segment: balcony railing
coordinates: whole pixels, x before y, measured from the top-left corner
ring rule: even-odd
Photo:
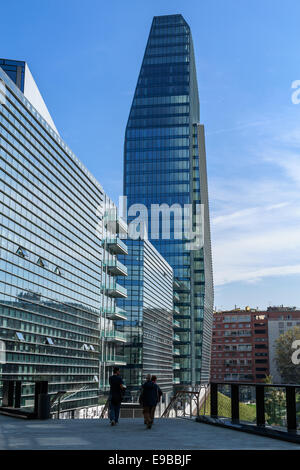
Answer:
[[[174,376],[173,383],[176,384],[180,384],[180,379],[179,378],[175,378]]]
[[[106,268],[109,273],[109,274],[123,276],[127,276],[127,267],[117,259],[110,259],[112,260],[107,260],[107,261],[103,263],[103,267],[105,270]]]
[[[176,355],[180,355],[180,349],[176,348],[174,348],[173,353],[173,355],[178,356]]]
[[[127,296],[127,292],[126,288],[125,288],[116,282],[111,282],[106,285],[101,286],[108,296],[113,297],[126,298]]]
[[[203,422],[239,430],[294,442],[300,444],[300,385],[287,384],[233,383],[226,382],[224,383],[210,383],[210,391],[206,396],[206,400],[198,409],[197,421]]]
[[[127,234],[128,228],[128,227],[124,220],[120,218],[118,214],[116,209],[112,208],[111,210],[106,211],[106,212],[104,216],[104,224],[111,233],[120,233]]]
[[[109,364],[116,365],[126,365],[126,361],[124,356],[116,355],[115,356],[109,357],[106,358],[105,361],[109,366]]]
[[[108,341],[115,342],[126,342],[126,337],[124,333],[116,330],[112,330],[114,331],[104,331],[100,334]]]
[[[178,334],[174,334],[174,338],[173,336],[174,341],[178,341],[179,343],[180,339],[180,336]]]
[[[180,328],[180,326],[181,326],[179,321],[174,319],[173,322],[173,326],[176,328]]]
[[[180,364],[178,363],[174,363],[173,366],[174,371],[175,370],[179,370],[180,368]]]
[[[102,242],[102,245],[107,247],[108,250],[115,254],[121,254],[126,255],[128,254],[128,250],[126,245],[119,237],[115,237],[115,238],[108,239],[104,239]]]
[[[106,317],[111,320],[127,320],[127,318],[126,311],[120,308],[115,306],[114,308],[108,309],[104,309],[104,313],[106,313]]]

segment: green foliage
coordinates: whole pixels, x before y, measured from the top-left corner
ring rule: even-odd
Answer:
[[[291,348],[294,340],[300,340],[300,327],[296,326],[289,330],[285,333],[279,336],[275,343],[275,360],[277,368],[282,378],[283,383],[288,384],[300,384],[300,365],[293,364],[291,359],[292,355],[295,350]]]
[[[256,404],[247,404],[240,402],[240,421],[255,422],[256,418]],[[231,417],[231,399],[227,396],[219,392],[218,393],[218,413],[220,417]],[[210,415],[210,394],[206,401],[206,405],[203,404],[200,410],[200,415]]]
[[[286,419],[285,411],[286,399],[285,390],[278,388],[265,387],[265,412],[266,422],[271,425],[275,425],[284,426]]]

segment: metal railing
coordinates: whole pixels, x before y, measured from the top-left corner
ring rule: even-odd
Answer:
[[[180,417],[185,418],[195,418],[199,416],[199,412],[205,402],[207,397],[209,393],[209,384],[203,384],[191,390],[186,390],[182,389],[177,391],[167,407],[162,414],[162,418]]]
[[[229,382],[221,383],[212,382],[210,386],[209,394],[205,398],[205,402],[198,408],[197,417],[197,421],[228,427],[239,430],[290,441],[300,443],[300,385],[290,384],[236,383]]]

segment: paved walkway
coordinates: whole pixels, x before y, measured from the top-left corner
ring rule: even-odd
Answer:
[[[121,419],[118,426],[112,427],[108,424],[108,420],[95,419],[81,420],[64,420],[30,421],[7,417],[0,415],[0,450],[38,450],[42,449],[61,450],[142,450],[146,449],[165,450],[219,449],[300,449],[300,445],[221,428],[185,419],[156,419],[153,428],[149,430],[145,429],[142,419]]]

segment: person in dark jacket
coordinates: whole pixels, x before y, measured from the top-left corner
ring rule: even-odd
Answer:
[[[144,421],[148,429],[151,429],[152,425],[154,421],[155,409],[157,404],[160,400],[162,393],[159,387],[156,382],[157,381],[157,377],[153,375],[150,381],[149,380],[144,383],[142,387],[142,394],[141,399],[143,406]]]
[[[118,423],[119,416],[122,398],[125,390],[125,385],[124,387],[123,381],[120,375],[120,371],[119,367],[115,367],[113,371],[113,375],[109,379],[110,388],[109,401],[109,416],[112,427],[113,426]]]

